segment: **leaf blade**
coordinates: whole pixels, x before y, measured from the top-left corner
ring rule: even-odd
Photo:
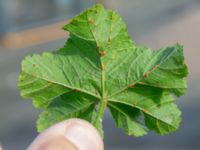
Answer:
[[[57,98],[53,100],[53,101],[43,113],[42,112],[37,122],[37,127],[39,132],[40,132],[52,125],[66,119],[75,118],[81,118],[87,120],[91,122],[94,116],[94,110],[98,101],[98,100],[93,97],[89,95],[81,94],[80,93],[76,91],[72,91]]]
[[[120,105],[116,103],[109,103],[108,106],[110,110],[114,120],[117,127],[123,129],[127,134],[131,136],[135,136],[137,137],[146,135],[148,130],[145,126],[141,124],[136,120],[132,119],[136,117],[138,117],[137,116],[139,112],[136,110],[130,108],[124,105]],[[129,111],[126,110],[128,109]],[[137,112],[134,112],[135,111]]]
[[[70,21],[69,24],[62,28],[70,32],[70,36],[63,48],[56,51],[26,57],[22,63],[22,72],[19,78],[19,87],[23,97],[33,99],[33,103],[36,107],[45,109],[38,122],[38,127],[40,131],[57,122],[72,117],[78,117],[88,120],[92,123],[98,120],[97,127],[102,133],[102,116],[107,104],[111,111],[117,126],[130,135],[139,136],[147,135],[148,130],[153,130],[159,134],[166,134],[174,131],[179,127],[181,113],[175,104],[175,100],[172,95],[180,96],[184,94],[187,88],[186,76],[188,75],[188,69],[184,62],[183,47],[178,44],[174,46],[161,49],[157,51],[152,51],[145,47],[137,47],[131,39],[126,26],[119,15],[115,11],[107,10],[101,4],[97,4],[87,9]],[[97,103],[100,103],[99,111],[98,114],[95,110]]]
[[[118,95],[117,94],[115,98],[109,100],[109,102],[114,103],[112,102],[128,106],[133,109],[136,109],[141,112],[144,116],[143,122],[145,122],[146,127],[150,129],[148,130],[153,130],[159,134],[166,134],[170,133],[174,131],[179,127],[180,121],[180,117],[181,113],[177,107],[174,103],[174,99],[170,92],[159,88],[153,88],[149,86],[139,85],[138,85],[133,88],[130,88],[125,92]],[[162,126],[158,127],[158,124],[162,124]],[[142,117],[142,115],[139,116]]]

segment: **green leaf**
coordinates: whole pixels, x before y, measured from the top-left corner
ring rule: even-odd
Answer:
[[[180,112],[174,103],[174,99],[169,90],[137,84],[135,87],[127,89],[127,90],[117,95],[115,95],[111,100],[110,98],[111,108],[113,104],[118,106],[119,109],[122,109],[124,107],[128,107],[124,109],[128,115],[131,111],[127,109],[137,110],[139,112],[138,114],[133,112],[131,117],[129,117],[134,123],[135,119],[133,116],[137,114],[137,117],[142,118],[142,122],[138,123],[138,127],[143,128],[145,124],[148,129],[156,131],[159,134],[167,134],[171,132],[176,130],[179,126],[181,113]],[[137,136],[141,136],[137,134],[139,133],[133,133],[133,135]],[[121,120],[123,120],[115,116],[114,118]],[[118,127],[119,125],[118,121],[117,120],[116,123]],[[117,114],[111,113],[113,114],[113,116]],[[140,132],[141,134],[142,136],[142,132]],[[112,113],[112,108],[111,111]],[[124,128],[127,129],[129,128]]]
[[[119,127],[129,135],[138,136],[146,135],[151,130],[161,135],[170,133],[176,130],[179,126],[181,118],[180,117],[181,113],[175,103],[175,96],[181,96],[186,92],[187,84],[185,79],[188,73],[187,67],[184,62],[183,47],[178,44],[157,51],[153,51],[145,47],[139,47],[134,44],[129,35],[125,24],[117,13],[111,10],[106,10],[101,4],[97,4],[92,7],[87,9],[70,21],[70,23],[63,27],[63,28],[71,33],[63,48],[52,52],[46,52],[41,55],[35,55],[26,57],[22,63],[22,71],[19,77],[19,87],[21,91],[21,95],[26,98],[31,98],[35,107],[45,110],[40,116],[37,123],[38,131],[42,131],[53,124],[69,118],[81,118],[89,121],[96,127],[103,136],[102,121],[103,115],[107,105],[110,110],[117,127]]]
[[[93,121],[92,120],[95,114],[95,106],[96,102],[97,102],[95,98],[91,96],[84,94],[86,95],[80,94],[80,93],[76,91],[72,91],[72,92],[67,93],[55,99],[54,100],[49,106],[48,109],[41,114],[39,119],[37,123],[38,127],[38,131],[40,132],[42,131],[51,125],[69,118],[81,118],[89,121]]]
[[[141,136],[146,135],[148,130],[143,124],[141,121],[140,116],[141,114],[139,110],[131,107],[127,105],[125,105],[118,103],[113,102],[109,102],[108,106],[112,114],[118,128],[122,128],[128,135]]]
[[[167,50],[168,49],[172,51],[169,58],[164,61],[154,68],[153,67],[152,73],[147,72],[147,76],[149,77],[143,79],[144,84],[150,85],[151,86],[158,87],[166,89],[170,89],[171,91],[175,93],[175,95],[179,96],[184,95],[187,87],[186,80],[183,80],[183,78],[187,76],[188,72],[187,67],[184,63],[183,48],[181,45],[177,44],[173,47],[170,47],[161,49],[157,52],[154,52],[154,55],[157,55],[157,53],[162,52],[166,52]]]

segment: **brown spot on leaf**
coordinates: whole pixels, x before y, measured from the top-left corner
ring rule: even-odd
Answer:
[[[135,86],[135,84],[129,84],[128,87],[131,88]]]
[[[101,44],[97,43],[97,49],[100,49],[100,45]]]
[[[144,78],[148,77],[149,74],[159,67],[160,67],[159,63],[158,65],[154,66],[151,70],[146,72],[146,74],[145,72],[143,76],[146,77]]]
[[[76,88],[73,90],[79,92],[80,90]]]
[[[146,78],[147,76],[148,78],[149,72],[145,72],[147,73],[144,73],[143,77]]]
[[[104,51],[100,51],[99,53],[100,57],[101,57],[105,56],[105,52]]]
[[[37,64],[32,64],[33,67],[37,66],[35,65]]]
[[[94,24],[94,20],[92,19],[91,18],[88,22],[91,24]]]
[[[152,70],[152,71],[158,68],[160,65],[159,64],[155,66]]]
[[[108,43],[111,44],[111,38],[109,36],[108,40]]]
[[[138,84],[146,84],[143,82],[138,82]]]
[[[148,110],[144,109],[143,110],[144,113],[148,113]]]
[[[49,80],[47,82],[49,83],[53,83]]]

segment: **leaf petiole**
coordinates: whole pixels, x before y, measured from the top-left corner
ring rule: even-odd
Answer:
[[[100,102],[99,111],[98,111],[96,119],[94,123],[94,126],[97,127],[99,126],[99,123],[102,123],[102,120],[106,106],[107,105],[105,100],[103,98]]]
[[[97,129],[101,129],[102,124],[102,120],[104,113],[105,110],[107,105],[107,100],[105,92],[105,76],[104,72],[105,70],[105,66],[106,65],[102,64],[102,75],[101,80],[102,92],[101,96],[102,94],[102,97],[100,101],[99,110],[98,108],[97,116],[95,120],[94,125]],[[100,132],[103,137],[103,131],[100,131]]]

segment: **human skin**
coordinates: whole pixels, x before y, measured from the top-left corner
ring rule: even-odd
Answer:
[[[35,140],[32,143],[27,149],[28,150],[79,150],[103,150],[103,142],[97,130],[89,123],[83,120],[79,119],[71,119],[64,121],[53,126],[43,132],[37,136]]]

